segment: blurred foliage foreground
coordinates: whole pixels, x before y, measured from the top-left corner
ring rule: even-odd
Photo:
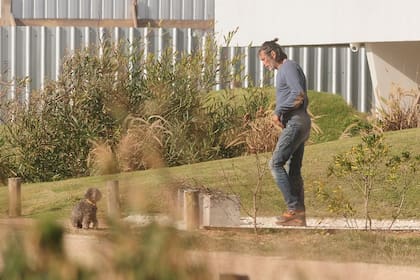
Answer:
[[[24,233],[20,231],[12,231],[2,244],[2,258],[3,266],[0,272],[0,279],[14,280],[23,279],[30,280],[41,279],[45,280],[60,279],[157,279],[167,280],[198,279],[210,279],[209,274],[205,267],[197,261],[187,257],[185,250],[191,247],[190,238],[183,236],[172,227],[163,227],[156,224],[152,224],[136,231],[127,228],[121,225],[113,225],[111,230],[106,235],[98,236],[94,243],[91,237],[88,243],[93,243],[97,246],[81,241],[66,242],[63,227],[49,219],[43,219],[32,228]],[[67,253],[72,250],[77,252],[82,256],[76,260]],[[66,243],[78,247],[68,249]],[[72,238],[84,238],[83,234]]]

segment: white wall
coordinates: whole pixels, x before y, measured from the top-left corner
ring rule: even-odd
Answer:
[[[356,42],[381,42],[404,41],[415,41],[420,40],[420,0],[286,0],[215,0],[215,30],[217,34],[224,35],[238,27],[238,32],[232,41],[233,45],[245,46],[251,43],[258,46],[263,42],[278,37],[280,45],[314,45],[337,44]]]
[[[224,45],[222,36],[238,28],[238,32],[233,38],[231,45],[245,46],[251,44],[258,47],[265,41],[279,38],[280,45],[284,46],[345,44],[360,43],[365,46],[372,81],[373,91],[386,99],[393,90],[393,86],[398,86],[405,90],[419,90],[420,74],[420,0],[286,0],[215,0],[215,31],[219,38],[219,44]],[[374,100],[372,106],[379,106],[378,101]],[[348,90],[347,95],[353,94]]]
[[[385,98],[387,98],[391,92],[396,90],[397,86],[405,90],[417,90],[420,83],[420,42],[394,42],[392,43],[370,43],[366,44],[367,57],[371,72],[373,91]]]

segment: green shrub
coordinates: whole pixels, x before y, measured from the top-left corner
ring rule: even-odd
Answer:
[[[42,91],[32,93],[29,104],[21,104],[16,100],[0,103],[0,109],[4,114],[5,127],[0,155],[2,159],[1,172],[7,176],[14,174],[28,181],[44,181],[96,174],[105,174],[167,165],[173,166],[242,155],[246,152],[269,151],[273,145],[265,143],[265,132],[272,132],[269,116],[264,119],[257,118],[258,112],[269,112],[274,96],[272,89],[251,87],[245,90],[226,90],[211,92],[218,76],[220,82],[227,85],[238,82],[242,69],[237,67],[238,56],[220,63],[216,61],[218,47],[209,36],[203,50],[199,49],[189,54],[175,52],[169,48],[163,51],[158,58],[152,52],[144,59],[143,46],[135,42],[131,47],[126,43],[114,44],[108,41],[103,42],[100,49],[92,48],[77,51],[64,58],[60,79],[48,83]],[[314,143],[336,139],[355,118],[348,116],[354,113],[339,97],[327,94],[310,93],[310,109],[322,134],[313,133],[310,140]],[[157,119],[163,120],[157,125],[152,122]],[[130,122],[135,119],[145,122]],[[232,66],[236,71],[229,71]]]
[[[134,51],[130,54],[126,43],[114,45],[107,41],[103,42],[100,49],[91,48],[77,51],[64,59],[60,79],[48,83],[43,90],[32,94],[29,104],[20,104],[17,99],[0,105],[5,112],[5,145],[12,153],[12,160],[6,166],[27,181],[44,181],[96,174],[114,173],[120,170],[131,170],[149,168],[147,161],[154,157],[161,165],[178,165],[240,155],[245,147],[228,147],[227,143],[232,134],[241,132],[242,117],[247,113],[253,113],[267,103],[263,93],[255,89],[259,94],[236,97],[234,91],[228,90],[209,98],[208,94],[215,84],[216,73],[226,82],[232,80],[226,61],[223,66],[215,62],[217,47],[211,37],[205,44],[206,51],[198,50],[191,54],[175,53],[169,47],[158,57],[149,53],[145,62],[141,45],[133,44]],[[129,119],[151,120],[158,118],[165,121],[158,128],[145,129],[145,123],[133,122],[129,127],[125,126]],[[127,143],[137,146],[136,152],[130,155]],[[151,146],[148,139],[153,139],[157,142]]]
[[[354,124],[360,122],[364,123],[363,118],[363,114],[359,113],[345,102],[345,100],[340,95],[328,94],[330,93],[315,92],[309,91],[308,95],[310,103],[309,105],[309,109],[316,118],[316,123],[323,132],[318,134],[312,133],[310,139],[312,143],[317,143],[335,140],[339,139],[348,126],[354,126]],[[354,130],[346,134],[353,136]]]
[[[123,70],[124,60],[118,54],[105,47],[102,56],[90,54],[90,50],[83,50],[68,57],[64,60],[62,73],[57,81],[48,83],[43,91],[32,94],[30,102],[24,106],[13,100],[6,104],[9,114],[5,124],[7,131],[5,137],[8,146],[14,153],[14,164],[12,168],[18,175],[28,181],[45,181],[85,175],[89,174],[86,160],[91,148],[90,140],[100,140],[112,142],[117,142],[119,138],[119,123],[125,117],[121,115],[124,98],[118,98],[125,95],[123,91],[127,86],[127,78],[128,72]],[[114,77],[117,70],[120,76],[119,80]]]
[[[333,161],[329,167],[329,175],[342,179],[346,184],[350,186],[351,193],[344,193],[344,189],[340,186],[327,190],[321,183],[318,189],[318,196],[321,196],[328,205],[330,211],[343,215],[346,218],[350,218],[359,212],[365,217],[365,229],[371,229],[371,225],[372,213],[380,213],[389,216],[395,220],[402,213],[409,192],[416,188],[416,177],[420,163],[420,156],[411,155],[410,152],[404,151],[399,155],[391,155],[391,146],[384,142],[383,132],[374,127],[361,133],[361,137],[362,143],[352,147],[349,151],[335,155]],[[357,201],[363,201],[362,205],[354,203]],[[378,209],[378,211],[373,211],[373,209]]]

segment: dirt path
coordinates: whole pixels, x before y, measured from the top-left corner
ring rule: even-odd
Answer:
[[[420,267],[394,266],[377,264],[357,263],[340,263],[319,261],[297,260],[289,260],[282,257],[270,257],[246,255],[227,252],[188,252],[189,256],[191,260],[204,262],[208,267],[212,274],[214,280],[218,280],[221,273],[232,273],[242,275],[247,275],[252,280],[350,280],[377,280],[393,280],[397,279],[412,280],[416,280],[420,279]],[[64,247],[67,255],[71,259],[89,267],[94,267],[100,265],[104,265],[102,261],[108,247],[105,240],[99,235],[90,234],[89,232],[84,231],[82,232],[76,232],[66,233],[64,239]],[[14,221],[12,225],[0,222],[0,240],[5,241],[5,235],[13,228],[23,228],[31,224],[31,221],[23,221],[23,227],[20,221]],[[2,266],[2,261],[0,257],[0,270]],[[4,243],[0,244],[4,247]]]
[[[218,252],[216,253],[195,253],[197,257],[205,259],[208,264],[209,269],[217,275],[221,273],[232,273],[242,275],[248,275],[251,280],[351,280],[393,280],[397,279],[412,280],[416,280],[420,279],[420,268],[399,266],[391,266],[375,264],[357,263],[339,263],[318,261],[288,260],[281,257],[270,257],[243,255],[234,254],[227,252]]]
[[[214,280],[218,280],[220,274],[230,274],[246,275],[252,280],[365,280],[393,280],[397,279],[412,280],[416,280],[420,279],[420,268],[404,266],[393,266],[377,264],[357,263],[341,263],[318,261],[296,260],[288,260],[283,257],[270,257],[246,255],[227,252],[189,252],[190,256],[192,260],[206,263],[212,274]],[[101,257],[103,253],[101,240],[93,236],[73,234],[67,234],[65,240],[65,247],[69,257],[72,259],[90,266],[94,266]]]

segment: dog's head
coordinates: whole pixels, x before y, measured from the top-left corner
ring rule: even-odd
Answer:
[[[89,188],[86,192],[84,197],[93,203],[95,203],[101,199],[102,195],[98,188]]]

